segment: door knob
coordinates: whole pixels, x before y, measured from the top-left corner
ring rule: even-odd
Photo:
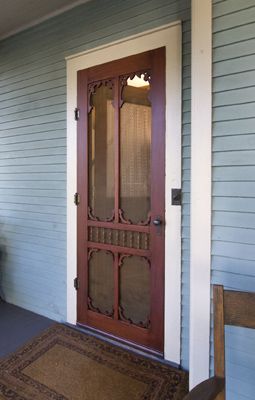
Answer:
[[[153,224],[156,228],[156,235],[160,236],[161,232],[161,229],[162,221],[160,217],[156,217],[152,222]]]

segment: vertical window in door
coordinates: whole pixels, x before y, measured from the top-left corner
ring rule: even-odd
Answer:
[[[151,128],[151,103],[149,98],[150,88],[150,77],[148,73],[134,74],[121,78],[121,99],[120,122],[120,216],[123,222],[130,222],[134,224],[148,224],[150,215],[150,182]]]
[[[88,149],[89,171],[89,216],[91,220],[112,221],[114,213],[114,109],[113,102],[114,98],[113,87],[113,81],[107,81],[92,83],[89,87],[89,109],[88,132]]]
[[[123,255],[120,260],[120,304],[119,309],[120,319],[144,328],[149,328],[150,322],[150,295],[151,297],[150,288],[150,263],[148,259],[144,257],[140,257],[132,255]]]
[[[88,261],[89,271],[88,275],[89,281],[88,306],[90,310],[109,316],[113,316],[114,298],[114,288],[113,265],[113,254],[108,251],[104,251],[96,249],[91,249],[88,255]]]

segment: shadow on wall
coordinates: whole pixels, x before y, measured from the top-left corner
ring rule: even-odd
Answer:
[[[4,300],[4,296],[3,291],[2,284],[3,266],[5,261],[7,257],[7,255],[6,246],[2,243],[0,243],[0,301],[3,300]],[[3,240],[2,236],[1,238],[0,237],[1,241]]]

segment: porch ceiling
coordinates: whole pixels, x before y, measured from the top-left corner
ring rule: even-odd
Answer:
[[[84,3],[91,0],[20,0],[0,0],[0,40],[41,22],[55,15],[57,15],[80,4]]]

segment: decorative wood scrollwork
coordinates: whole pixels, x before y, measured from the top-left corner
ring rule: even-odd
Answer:
[[[124,254],[120,255],[118,264],[120,268],[122,266],[123,262],[124,259],[132,256],[128,254]]]
[[[96,253],[100,251],[100,249],[94,248],[90,248],[88,251],[88,261],[90,260],[94,253]],[[114,259],[114,254],[109,250],[104,250],[105,253],[111,255]]]
[[[119,246],[141,250],[149,250],[149,232],[140,232],[139,228],[134,231],[128,229],[122,230],[114,229],[114,224],[112,223],[110,228],[100,226],[100,222],[96,222],[99,226],[88,227],[88,237],[90,242],[102,244],[108,244],[112,246]],[[128,228],[131,225],[127,225]]]
[[[88,210],[88,216],[90,220],[97,221],[99,220],[98,217],[94,216],[93,212],[91,207],[89,205]]]
[[[92,97],[101,86],[104,86],[110,89],[113,89],[114,87],[114,79],[106,79],[108,80],[103,80],[89,83],[88,86],[88,113],[90,113],[93,107],[92,102]]]
[[[121,209],[119,209],[119,213],[120,221],[124,224],[129,224],[129,225],[133,224],[131,220],[125,218],[124,211]],[[151,212],[149,212],[146,220],[145,221],[141,221],[134,224],[134,225],[139,226],[148,226],[150,224],[151,218]]]
[[[120,82],[121,86],[123,86],[127,85],[128,78],[129,79],[133,80],[135,76],[138,76],[140,78],[142,78],[143,75],[143,80],[150,83],[151,81],[151,71],[137,71],[139,72],[128,73],[130,74],[122,75],[120,78]]]
[[[123,90],[126,85],[127,87],[127,83],[128,79],[132,80],[136,76],[140,77],[138,78],[143,78],[144,81],[150,83],[151,83],[152,78],[151,75],[151,71],[147,70],[149,71],[142,71],[134,72],[124,75],[120,76],[120,99],[120,105],[119,103],[120,109],[124,103],[123,96]]]
[[[90,260],[93,255],[93,253],[95,253],[99,251],[100,250],[92,248],[88,250],[88,262]]]
[[[124,224],[132,224],[131,220],[125,218],[124,213],[122,209],[119,209],[119,213],[120,221]]]
[[[95,216],[91,207],[89,205],[88,210],[88,216],[89,220],[95,221],[108,222],[112,222],[114,219],[115,212],[113,208],[112,212],[112,215],[109,217],[105,219],[101,219],[101,220],[97,217]]]
[[[149,212],[146,220],[145,221],[141,221],[135,225],[145,226],[149,225],[151,220],[151,212]]]
[[[146,257],[140,257],[143,258],[148,265],[149,268],[151,268],[151,263],[150,259],[149,259]]]
[[[110,317],[113,317],[114,315],[114,309],[112,308],[111,312],[105,311],[106,312],[102,312],[99,308],[94,306],[92,301],[90,297],[88,296],[87,302],[88,306],[88,309],[92,311],[100,314],[103,315]]]
[[[145,329],[149,329],[151,323],[149,317],[143,322],[144,321],[140,321],[137,323],[133,322],[131,318],[127,318],[125,315],[123,308],[120,305],[119,307],[119,316],[122,321],[129,323],[129,324],[138,326]]]

